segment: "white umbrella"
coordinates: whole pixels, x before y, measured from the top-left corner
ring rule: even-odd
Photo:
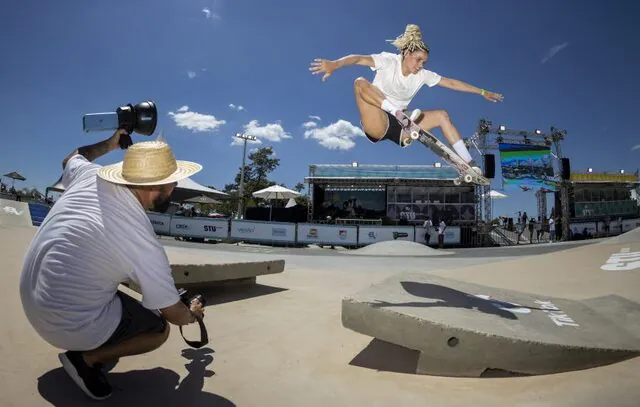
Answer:
[[[254,197],[259,198],[270,200],[275,199],[287,199],[299,197],[300,193],[286,188],[279,185],[274,185],[258,191],[257,191],[252,194]]]
[[[267,200],[280,199],[289,199],[299,197],[300,193],[286,188],[279,185],[274,185],[258,191],[257,191],[252,194],[253,197],[260,198]],[[270,205],[270,221],[271,219],[271,214],[272,210]]]

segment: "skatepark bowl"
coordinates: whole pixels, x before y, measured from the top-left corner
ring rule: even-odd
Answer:
[[[210,344],[200,349],[189,348],[175,327],[163,347],[146,354],[123,358],[107,376],[114,390],[103,405],[278,406],[581,406],[640,407],[640,228],[614,238],[507,248],[436,250],[395,241],[348,254],[321,248],[275,248],[255,245],[199,244],[160,238],[170,260],[176,284],[207,296],[206,322]],[[90,401],[60,367],[56,350],[39,338],[23,314],[17,286],[24,253],[37,229],[15,219],[24,208],[13,206],[0,216],[0,244],[3,264],[0,290],[1,328],[0,406],[86,405]],[[198,336],[198,326],[186,326],[183,333],[189,340]],[[140,298],[134,283],[120,288]]]

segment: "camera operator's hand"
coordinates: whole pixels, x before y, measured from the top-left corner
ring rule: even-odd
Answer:
[[[131,137],[128,131],[124,129],[117,129],[113,134],[110,139],[111,145],[114,150],[118,148],[122,149],[126,149],[133,144]]]
[[[199,300],[195,299],[190,303],[190,309],[193,314],[201,319],[205,318],[204,317],[204,309],[203,305]]]

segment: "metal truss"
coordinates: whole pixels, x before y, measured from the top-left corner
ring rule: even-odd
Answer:
[[[477,130],[471,137],[463,139],[467,147],[474,146],[483,159],[479,162],[484,173],[485,169],[484,158],[490,150],[498,150],[501,143],[505,143],[538,146],[555,147],[555,152],[550,152],[555,160],[555,176],[561,179],[563,153],[562,152],[562,142],[567,135],[567,131],[551,127],[549,134],[538,129],[534,131],[527,131],[510,129],[502,125],[495,127],[491,121],[480,118]],[[568,238],[570,213],[569,208],[569,181],[564,179],[560,183],[562,223],[562,233],[563,239]],[[480,196],[483,209],[483,219],[489,223],[492,219],[491,199],[488,187],[483,186],[483,192]],[[538,212],[546,216],[546,194],[540,190],[535,193],[538,200]],[[490,142],[489,135],[494,136]]]

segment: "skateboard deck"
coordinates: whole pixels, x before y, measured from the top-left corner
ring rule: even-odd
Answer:
[[[415,123],[402,111],[398,111],[395,116],[398,120],[402,128],[410,137],[412,141],[417,140],[426,146],[443,159],[450,163],[459,173],[460,177],[454,180],[454,185],[459,185],[463,182],[468,183],[472,183],[480,185],[490,185],[490,180],[474,171],[471,166],[467,163],[457,154],[431,133],[423,130]]]

